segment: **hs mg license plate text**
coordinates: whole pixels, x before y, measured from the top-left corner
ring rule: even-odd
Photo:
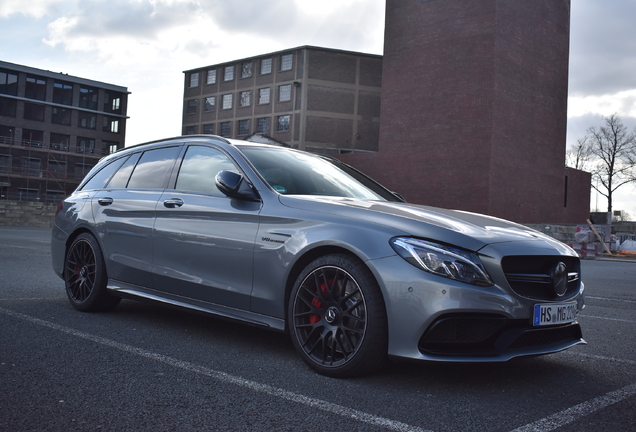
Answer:
[[[560,324],[573,322],[576,318],[577,312],[577,307],[576,303],[564,303],[562,304],[536,304],[534,307],[533,324],[536,326]]]

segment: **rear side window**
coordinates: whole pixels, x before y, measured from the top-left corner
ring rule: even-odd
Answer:
[[[115,172],[129,157],[123,157],[125,158],[120,158],[112,162],[105,166],[92,177],[81,189],[84,190],[102,189]]]
[[[180,147],[169,147],[145,151],[136,166],[128,183],[128,188],[143,189],[147,188],[158,189],[163,189],[167,186],[168,178],[180,149]]]
[[[176,186],[177,190],[216,194],[221,194],[215,184],[215,177],[217,173],[223,170],[230,170],[237,171],[236,167],[225,154],[218,150],[213,148],[201,146],[190,146],[186,153],[180,168]]]

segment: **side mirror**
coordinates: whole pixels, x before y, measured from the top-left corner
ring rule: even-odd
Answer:
[[[242,175],[236,172],[227,170],[222,170],[215,177],[215,184],[220,191],[227,196],[232,198],[252,200],[256,201],[259,199],[249,183]]]

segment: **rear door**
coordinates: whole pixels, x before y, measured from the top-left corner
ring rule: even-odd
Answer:
[[[155,208],[166,186],[181,148],[179,145],[152,149],[133,154],[121,167],[105,187],[94,195],[91,203],[95,220],[95,227],[103,248],[109,278],[136,285],[151,287],[152,245],[152,231],[156,213]]]
[[[221,169],[241,172],[228,156],[218,148],[205,145],[190,145],[185,153],[172,189],[165,189],[157,206],[157,216],[154,231],[154,257],[153,274],[154,288],[168,293],[211,303],[249,310],[252,285],[254,244],[258,225],[261,203],[228,198],[216,188],[214,178]]]

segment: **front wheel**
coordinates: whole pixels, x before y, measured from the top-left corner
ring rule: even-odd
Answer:
[[[88,312],[107,311],[113,309],[120,301],[119,297],[112,296],[107,290],[107,276],[103,256],[97,240],[90,234],[82,232],[72,243],[67,252],[64,265],[64,277],[67,295],[72,306],[78,310]]]
[[[320,257],[308,265],[298,277],[291,292],[288,315],[288,324],[294,346],[308,365],[321,374],[333,377],[350,377],[366,374],[377,370],[384,362],[387,356],[388,335],[385,305],[378,284],[369,269],[357,259],[348,255],[334,254]]]

